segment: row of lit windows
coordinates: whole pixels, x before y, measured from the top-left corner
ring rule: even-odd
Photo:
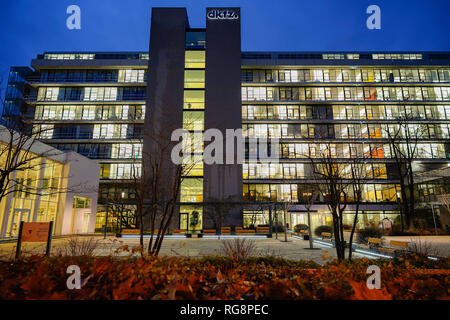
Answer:
[[[242,87],[242,101],[302,101],[306,100],[323,101],[377,101],[394,101],[421,100],[446,101],[450,100],[450,87],[383,87],[378,87],[281,87],[277,88],[271,87]]]
[[[57,125],[44,124],[40,125],[34,125],[33,129],[40,139],[138,139],[142,138],[142,125],[130,124],[105,124],[83,125],[70,125],[66,126],[62,125]]]
[[[143,120],[145,113],[145,105],[83,105],[72,106],[68,105],[50,105],[46,106],[36,106],[34,116],[35,120]]]
[[[65,54],[46,54],[44,55],[44,59],[49,60],[90,60],[94,59],[95,55],[96,54],[72,54],[69,53]]]
[[[359,157],[377,159],[390,158],[394,153],[391,151],[392,147],[390,144],[347,143],[331,144],[328,145],[316,143],[281,143],[280,157],[283,159],[298,159],[321,158],[323,157],[323,151],[325,147],[330,150],[330,155],[333,158],[348,159]],[[410,147],[414,157],[426,159],[429,158],[433,158],[446,159],[446,155],[445,144],[441,143],[419,143],[413,147]],[[399,144],[399,148],[406,154],[407,148],[407,144]]]
[[[145,105],[76,105],[72,106],[68,105],[38,105],[35,109],[35,119],[38,120],[143,120],[145,113]]]
[[[315,176],[310,164],[298,163],[243,163],[243,179],[297,179],[314,178]],[[385,164],[365,164],[360,168],[354,169],[360,179],[386,179],[387,177]],[[339,164],[340,168],[338,170],[343,173],[341,177],[351,178],[351,164]]]
[[[417,199],[421,202],[425,202],[436,201],[436,196],[442,195],[446,195],[450,192],[449,187],[448,181],[442,180],[438,182],[425,183],[417,184],[417,196],[416,194]]]
[[[386,54],[372,54],[372,59],[378,60],[379,59],[405,60],[419,60],[423,58],[422,54],[413,53],[411,54],[397,54],[390,53]],[[326,59],[324,60],[331,59],[335,60],[350,59],[358,59],[360,58],[360,54],[322,54],[322,59]]]
[[[110,101],[133,100],[145,100],[146,94],[146,88],[134,87],[116,88],[118,87],[93,87],[79,88],[75,87],[73,88],[45,87],[41,87],[38,92],[37,101]]]
[[[40,77],[36,78],[31,77],[26,79],[30,81],[51,82],[61,83],[68,82],[108,82],[131,83],[142,83],[146,82],[146,70],[142,69],[122,69],[120,70],[49,70],[41,72]]]
[[[299,197],[297,196],[311,191],[311,185],[283,184],[244,184],[243,187],[244,200],[249,201],[288,201],[297,202]],[[362,202],[393,202],[397,201],[397,194],[398,186],[393,184],[364,184],[362,187]],[[347,201],[350,202],[354,201],[355,197],[354,196],[353,189],[350,184],[347,190]]]
[[[138,159],[142,158],[142,143],[116,143],[112,144],[106,143],[73,143],[69,144],[57,144],[51,145],[60,150],[70,150],[81,154],[87,157],[95,159]]]
[[[101,183],[99,186],[99,200],[111,201],[111,199],[115,200],[130,199],[135,199],[136,195],[135,194],[136,191],[134,186],[132,184],[130,185],[125,182],[121,183]],[[111,220],[108,218],[109,222]]]
[[[62,53],[64,54],[56,53],[57,54],[52,53],[51,53],[44,54],[44,59],[47,60],[91,60],[95,59],[96,55],[97,54],[89,53]],[[142,53],[140,54],[139,55],[139,59],[148,60],[149,58],[149,54],[147,53]],[[114,54],[111,54],[111,58],[113,58]],[[106,54],[101,54],[104,55]]]
[[[100,179],[109,179],[114,180],[139,178],[142,173],[142,163],[102,163],[100,166],[101,169],[100,174]]]
[[[415,60],[422,59],[422,54],[396,54],[390,53],[382,54],[384,53],[379,53],[377,54],[372,54],[372,58],[376,60],[379,59],[379,60],[383,59],[402,60]]]
[[[369,119],[367,120],[380,119],[395,120],[399,118],[408,119],[436,119],[443,120],[450,119],[450,105],[399,105],[347,105],[319,106],[291,105],[242,105],[242,116],[243,120],[265,119],[294,120],[321,119],[352,120]]]
[[[405,69],[379,68],[365,68],[352,68],[344,69],[340,68],[326,69],[279,69],[275,70],[267,69],[259,70],[249,69],[243,69],[241,76],[243,82],[280,82],[284,83],[309,82],[450,82],[450,69],[446,68],[434,69],[423,69],[425,68],[415,69],[411,68]]]
[[[393,136],[397,136],[398,138],[415,137],[422,139],[449,139],[449,124],[430,124],[424,123],[416,124],[408,123],[409,135],[405,132],[403,127],[400,128],[398,124],[377,124],[373,123],[341,124],[302,124],[285,123],[281,124],[242,124],[243,137],[271,138],[294,139],[328,138],[333,139],[385,139],[389,137],[388,131]]]

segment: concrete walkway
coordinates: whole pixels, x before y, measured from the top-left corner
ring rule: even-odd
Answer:
[[[335,258],[335,249],[315,244],[314,246],[322,250],[308,250],[309,246],[309,242],[304,240],[288,237],[288,242],[283,242],[284,234],[277,239],[273,238],[268,238],[252,239],[255,245],[253,256],[271,256],[293,260],[311,260],[321,264]],[[197,239],[199,238],[169,239],[165,238],[160,253],[161,256],[173,256],[198,258],[206,256],[224,255],[221,248],[224,241],[232,241],[234,240],[216,239]],[[414,246],[430,255],[437,255],[445,257],[450,255],[450,236],[401,236],[403,237],[384,237],[383,242],[388,245],[390,240],[397,240],[410,242],[410,247]],[[88,237],[85,236],[72,238],[80,242],[86,241],[90,239],[95,242],[94,246],[93,254],[97,256],[126,256],[131,253],[119,249],[126,244],[131,249],[138,246],[140,240],[136,239],[128,239],[116,238],[112,236],[108,237],[104,240],[102,236]],[[68,251],[70,252],[70,238],[53,239],[51,254],[55,255],[59,253],[64,254]],[[45,244],[26,243],[22,245],[23,250],[23,254],[35,254],[42,255],[45,251]],[[0,258],[14,257],[16,243],[0,243]],[[143,241],[147,245],[148,239]],[[354,257],[361,257],[359,254]]]
[[[332,260],[335,256],[335,252],[334,248],[329,248],[316,246],[322,250],[309,250],[304,248],[309,248],[309,242],[304,240],[300,240],[289,237],[287,242],[283,242],[284,236],[278,239],[272,238],[251,239],[255,245],[255,249],[252,256],[271,256],[293,260],[311,260],[323,264],[327,261]],[[198,258],[206,256],[212,256],[223,255],[222,248],[222,242],[234,240],[215,239],[187,238],[185,239],[164,239],[160,253],[160,256],[173,256]],[[122,246],[126,245],[131,249],[138,246],[140,240],[136,239],[125,239],[109,237],[105,240],[101,237],[91,237],[97,242],[93,254],[99,256],[115,255],[116,256],[125,256],[131,253],[120,250]],[[45,244],[39,244],[27,243],[22,246],[23,250],[23,254],[43,254],[45,251]],[[70,239],[67,238],[63,239],[54,239],[52,245],[52,254],[55,255],[66,250],[69,246]],[[14,257],[15,243],[4,243],[0,245],[0,258]],[[86,241],[90,237],[77,237],[77,241]],[[145,239],[145,245],[149,241]]]

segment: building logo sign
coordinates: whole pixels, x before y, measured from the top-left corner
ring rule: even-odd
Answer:
[[[207,16],[208,19],[212,19],[213,20],[217,19],[222,20],[231,20],[238,19],[239,17],[238,13],[234,11],[230,10],[222,9],[216,9],[208,11]]]

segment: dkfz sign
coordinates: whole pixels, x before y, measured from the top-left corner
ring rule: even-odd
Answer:
[[[207,18],[215,20],[215,19],[224,20],[232,20],[240,18],[237,12],[233,10],[223,9],[212,9],[207,12]]]

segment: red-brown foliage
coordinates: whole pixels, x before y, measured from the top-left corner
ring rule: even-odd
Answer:
[[[340,263],[334,262],[321,267],[312,262],[298,262],[269,258],[252,258],[244,260],[221,258],[207,258],[200,260],[181,258],[125,258],[61,257],[43,258],[35,256],[19,260],[0,262],[0,299],[190,299],[432,299],[448,299],[450,286],[449,260],[435,263],[426,270],[406,261],[376,261],[362,260]],[[83,279],[89,278],[80,290],[68,290],[66,286],[67,277],[66,270],[69,265],[78,265],[81,269]],[[380,266],[382,288],[378,290],[369,290],[366,286],[367,275],[366,270],[371,263]]]

